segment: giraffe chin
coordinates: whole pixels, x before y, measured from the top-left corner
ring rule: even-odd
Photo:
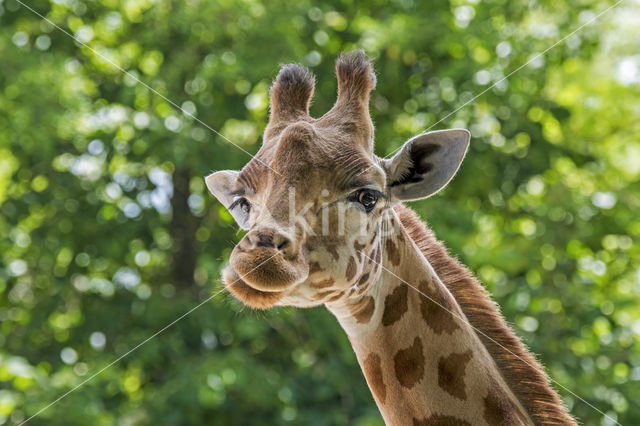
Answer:
[[[223,280],[227,289],[238,299],[244,304],[253,308],[262,309],[267,309],[272,307],[285,296],[285,291],[269,291],[269,292],[258,290],[246,283],[236,272],[231,266],[227,266],[222,272]]]

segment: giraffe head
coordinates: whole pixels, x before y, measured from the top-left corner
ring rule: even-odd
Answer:
[[[376,280],[381,270],[382,234],[388,210],[394,203],[428,197],[444,187],[456,172],[468,147],[469,133],[465,130],[436,131],[411,138],[394,157],[388,160],[378,158],[373,152],[374,129],[369,113],[369,96],[377,81],[372,66],[361,50],[341,56],[337,61],[338,97],[333,108],[318,120],[309,116],[308,109],[316,81],[308,70],[298,65],[287,65],[282,68],[270,90],[270,116],[261,147],[255,157],[239,171],[218,171],[206,177],[207,187],[230,212],[240,227],[248,231],[231,253],[229,265],[223,270],[223,279],[228,290],[248,306],[263,308],[279,305],[312,306],[336,300],[354,291],[360,291]]]

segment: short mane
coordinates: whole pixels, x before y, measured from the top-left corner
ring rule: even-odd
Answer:
[[[433,267],[439,277],[452,293],[472,326],[481,331],[478,335],[497,365],[506,382],[537,425],[557,425],[576,424],[557,394],[552,388],[548,377],[540,364],[508,326],[498,307],[484,287],[472,273],[455,258],[450,256],[442,242],[438,241],[432,232],[414,211],[402,204],[394,208],[407,232]]]

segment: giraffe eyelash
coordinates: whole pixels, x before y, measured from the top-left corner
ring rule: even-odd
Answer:
[[[247,199],[243,197],[238,197],[229,205],[228,210],[232,210],[237,207],[240,207],[245,213],[249,213],[250,209],[251,209],[251,205]]]
[[[378,190],[367,188],[362,188],[350,194],[347,198],[350,201],[361,205],[363,209],[366,213],[372,212],[375,208],[380,200],[385,198],[384,194]],[[363,205],[362,198],[363,195],[370,195],[374,197],[373,204],[370,208]]]

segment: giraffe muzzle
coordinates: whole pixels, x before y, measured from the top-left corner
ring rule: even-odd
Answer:
[[[248,286],[264,292],[274,292],[286,290],[307,278],[309,269],[307,258],[303,250],[296,250],[291,238],[285,234],[272,229],[260,229],[251,231],[246,235],[234,249],[230,258],[230,265]]]

